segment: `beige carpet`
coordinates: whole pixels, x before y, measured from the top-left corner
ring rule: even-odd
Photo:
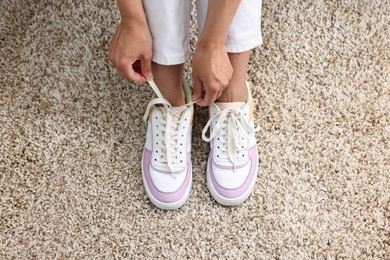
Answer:
[[[142,115],[153,91],[146,85],[136,85],[120,79],[107,59],[107,47],[119,18],[115,1],[77,1],[1,0],[0,7],[0,259],[69,258],[196,258],[323,259],[327,258],[388,259],[390,252],[390,89],[390,5],[388,1],[331,1],[265,0],[263,4],[262,30],[264,35],[264,45],[255,50],[250,63],[249,78],[256,103],[256,122],[263,130],[256,136],[260,147],[260,168],[257,185],[250,199],[238,208],[221,207],[211,197],[206,187],[205,170],[208,147],[201,139],[201,130],[207,119],[207,110],[197,108],[193,139],[194,184],[189,202],[181,210],[168,212],[157,209],[149,203],[142,185],[140,165],[145,133]]]

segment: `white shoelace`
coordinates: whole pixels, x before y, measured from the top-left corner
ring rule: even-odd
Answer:
[[[218,140],[222,146],[214,147],[222,152],[219,157],[221,159],[229,159],[235,166],[239,152],[248,148],[249,142],[249,135],[256,132],[260,130],[259,127],[254,128],[247,123],[244,117],[242,110],[238,109],[225,109],[220,111],[211,117],[203,129],[202,134],[202,139],[208,143],[218,135]],[[206,136],[206,133],[211,124],[217,117],[217,122],[213,129],[210,133],[209,137]]]
[[[150,85],[157,96],[157,98],[151,100],[147,106],[143,119],[147,123],[148,118],[151,107],[158,104],[163,105],[166,109],[165,121],[164,119],[159,121],[165,128],[159,130],[163,133],[163,137],[160,138],[162,142],[158,142],[159,149],[162,153],[159,158],[160,162],[167,163],[168,167],[171,172],[173,177],[175,178],[174,174],[173,159],[177,159],[177,153],[178,151],[177,146],[177,142],[179,138],[179,131],[178,127],[182,121],[173,122],[173,117],[181,118],[177,113],[187,107],[199,101],[192,102],[192,101],[182,106],[174,108],[163,96],[154,81],[148,81],[149,85]]]

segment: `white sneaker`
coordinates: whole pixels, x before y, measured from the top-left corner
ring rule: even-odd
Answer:
[[[187,104],[183,106],[174,108],[170,104],[167,100],[163,98],[156,85],[151,81],[150,83],[158,97],[152,100],[148,105],[144,118],[147,123],[147,128],[146,141],[142,161],[142,173],[145,190],[151,202],[159,208],[167,210],[176,209],[182,206],[187,200],[189,196],[192,184],[191,138],[193,111],[193,104],[191,101],[191,91],[184,83],[183,87],[185,91]]]
[[[211,147],[208,161],[207,172],[207,181],[210,192],[217,202],[224,205],[232,206],[240,204],[248,198],[252,191],[255,184],[258,170],[258,151],[256,142],[255,133],[259,129],[254,129],[253,110],[252,98],[248,88],[248,97],[247,102],[215,103],[210,106],[210,118],[203,130],[202,136],[203,140],[210,142]],[[210,127],[210,136],[206,138],[206,132]]]

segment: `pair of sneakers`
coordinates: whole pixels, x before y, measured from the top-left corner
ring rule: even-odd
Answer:
[[[159,208],[167,210],[180,208],[187,200],[190,194],[192,183],[191,137],[194,109],[190,89],[185,83],[183,86],[187,104],[180,107],[173,107],[163,96],[153,81],[148,81],[157,96],[148,105],[143,119],[147,122],[147,130],[145,146],[142,161],[142,174],[144,186],[150,201]],[[220,103],[214,103],[209,107],[210,118],[203,130],[202,135],[203,140],[210,142],[210,152],[207,167],[207,179],[208,189],[216,201],[224,205],[233,206],[244,202],[252,192],[256,180],[258,169],[258,152],[256,142],[253,115],[253,105],[250,93],[248,88],[248,97],[246,102]],[[208,130],[210,136],[205,136]]]

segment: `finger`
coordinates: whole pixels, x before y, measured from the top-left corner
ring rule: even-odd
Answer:
[[[197,101],[203,97],[203,83],[200,79],[196,78],[192,79],[194,80],[193,96],[192,100],[193,102]]]
[[[133,70],[131,70],[126,74],[126,78],[129,80],[130,80],[138,82],[145,82],[147,79],[145,77],[138,73]]]
[[[116,63],[116,67],[119,73],[126,79],[135,81],[139,82],[143,82],[147,79],[141,75],[137,69],[138,64],[136,60],[127,58],[123,58]]]
[[[215,96],[215,98],[213,102],[217,102],[215,101],[222,95],[223,91],[218,91]]]
[[[151,66],[151,62],[152,62],[150,57],[145,57],[144,55],[141,59],[141,74],[148,80],[152,80],[153,78],[152,70]]]
[[[205,96],[197,103],[200,106],[208,106],[213,103],[216,98],[216,92],[215,92],[211,89],[210,88],[206,88]]]
[[[206,94],[203,100],[202,101],[204,102],[200,103],[204,106],[209,106],[214,103],[217,99],[222,93],[222,92],[219,87],[215,86],[206,86]]]
[[[123,75],[123,77],[129,80],[135,81],[138,82],[145,82],[146,80],[146,78],[141,75],[141,74],[134,70],[133,65],[134,64],[136,68],[137,66],[136,61],[133,62],[128,60],[123,60],[118,64],[117,68],[118,72]]]
[[[216,100],[216,96],[211,96],[211,95],[206,93],[206,96],[197,103],[197,105],[202,106],[209,106]]]
[[[135,74],[139,75],[143,78],[141,82],[143,82],[147,80],[147,78],[142,74],[141,67],[142,65],[140,60],[136,60],[132,65],[132,68]],[[138,79],[137,81],[139,81]]]
[[[136,73],[141,74],[141,64],[140,60],[137,60],[132,64],[132,68]]]

